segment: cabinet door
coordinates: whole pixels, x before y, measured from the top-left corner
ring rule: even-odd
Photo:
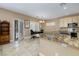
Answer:
[[[67,18],[66,21],[66,27],[68,27],[68,24],[71,23],[72,23],[72,18]]]
[[[64,27],[67,27],[68,20],[66,19],[64,19],[64,23],[63,21],[64,25]]]
[[[78,23],[78,19],[77,21],[78,17],[74,17],[72,18],[73,22],[74,23]]]
[[[60,19],[60,27],[61,27],[65,26],[62,24],[64,24],[63,19]]]
[[[0,43],[1,41],[1,20],[0,22]]]
[[[71,23],[72,23],[72,18],[67,18],[67,22],[69,23],[66,24]]]
[[[0,22],[0,36],[1,34],[1,20]]]
[[[78,25],[79,28],[79,15],[77,19]]]

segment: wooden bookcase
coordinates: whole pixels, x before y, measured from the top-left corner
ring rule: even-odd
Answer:
[[[10,42],[10,26],[9,22],[5,21],[1,21],[3,22],[0,22],[0,45],[5,44]]]

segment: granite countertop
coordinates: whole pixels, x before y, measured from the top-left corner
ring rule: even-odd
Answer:
[[[78,48],[79,48],[79,42],[78,38],[72,38],[74,39],[69,38],[65,38],[64,41],[66,43],[71,46]]]
[[[63,42],[67,44],[76,48],[79,48],[79,39],[78,38],[74,38],[70,39],[72,38],[68,35],[64,35],[62,38],[62,36],[57,39],[59,42]]]

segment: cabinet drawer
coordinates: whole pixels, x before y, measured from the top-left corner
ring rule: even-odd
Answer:
[[[1,36],[0,41],[9,41],[9,36]]]

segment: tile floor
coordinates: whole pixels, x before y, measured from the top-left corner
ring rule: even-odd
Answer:
[[[79,49],[73,48],[63,43],[55,42],[52,40],[53,41],[49,40],[48,40],[45,38],[40,38],[36,39],[32,39],[28,40],[30,39],[25,39],[19,42],[16,42],[4,45],[0,45],[0,56],[79,56]]]
[[[22,40],[21,42],[17,42],[4,45],[0,46],[0,55],[5,56],[38,56],[39,48],[39,39],[32,39],[27,41],[26,39]]]
[[[49,40],[44,39],[40,39],[40,48],[39,52],[40,50],[40,55],[41,55],[45,56],[43,55],[48,56],[79,56],[79,49],[74,48],[66,44],[62,43]]]

